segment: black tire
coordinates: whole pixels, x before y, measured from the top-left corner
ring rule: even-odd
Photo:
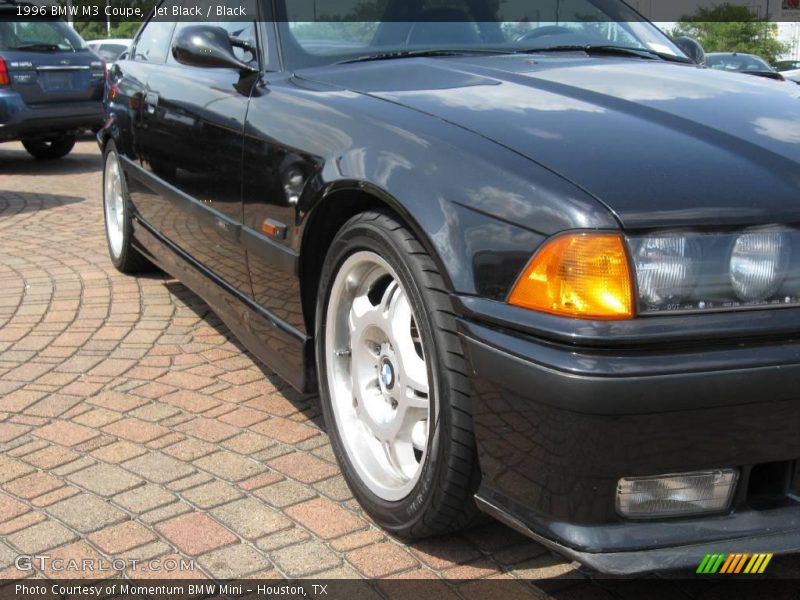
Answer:
[[[109,231],[108,212],[106,208],[106,198],[107,188],[106,184],[107,170],[106,166],[110,158],[119,164],[119,160],[116,147],[113,141],[109,141],[105,148],[103,156],[103,210],[107,244],[109,251],[109,257],[117,270],[125,274],[134,274],[153,271],[157,269],[133,244],[132,209],[128,193],[125,177],[123,173],[120,178],[123,200],[123,218],[121,247],[118,253],[114,251]]]
[[[452,532],[471,526],[480,513],[472,499],[480,480],[471,416],[471,386],[465,375],[467,369],[461,344],[456,332],[455,317],[445,285],[435,263],[414,236],[393,216],[380,212],[367,212],[354,217],[340,230],[329,249],[322,273],[316,311],[316,354],[323,414],[333,449],[344,476],[356,499],[377,524],[397,536],[408,539],[418,539]],[[430,403],[439,411],[431,421],[427,455],[419,479],[410,494],[400,501],[390,502],[375,495],[357,474],[344,446],[336,422],[327,378],[325,345],[327,309],[336,275],[349,256],[360,250],[375,252],[392,267],[406,291],[425,347],[429,380],[438,400]]]
[[[23,140],[22,143],[28,153],[37,159],[42,160],[53,160],[61,158],[70,153],[74,147],[76,140],[76,136],[62,136],[54,138],[41,140]]]

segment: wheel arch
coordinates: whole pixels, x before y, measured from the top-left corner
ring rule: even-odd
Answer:
[[[453,284],[432,239],[426,232],[423,226],[402,203],[393,196],[374,185],[356,181],[342,181],[330,186],[321,195],[306,218],[302,236],[298,274],[300,282],[303,312],[308,331],[314,331],[316,301],[319,289],[319,281],[326,255],[336,235],[347,222],[358,214],[372,210],[378,210],[390,213],[411,231],[436,263],[449,291],[453,290]]]
[[[114,139],[108,127],[104,126],[97,133],[96,138],[102,154],[104,153],[107,145],[110,140]]]

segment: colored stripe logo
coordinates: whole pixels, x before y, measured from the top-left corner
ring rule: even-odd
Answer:
[[[772,552],[768,554],[758,553],[754,554],[746,553],[731,553],[727,554],[706,554],[704,558],[697,569],[696,573],[701,574],[760,574],[764,573],[773,556]]]

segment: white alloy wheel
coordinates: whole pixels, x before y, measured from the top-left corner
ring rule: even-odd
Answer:
[[[346,259],[336,274],[327,306],[327,332],[325,338],[326,374],[336,425],[345,450],[359,477],[371,492],[385,501],[398,501],[408,496],[418,481],[427,457],[431,414],[429,372],[423,343],[409,299],[396,273],[384,259],[372,251],[357,251]]]
[[[116,153],[112,151],[107,154],[105,165],[103,198],[104,204],[106,229],[110,249],[113,259],[119,260],[123,251],[125,219],[125,210],[121,168]]]

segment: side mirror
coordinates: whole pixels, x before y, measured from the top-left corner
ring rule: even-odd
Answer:
[[[190,66],[208,68],[232,68],[244,73],[252,73],[257,70],[240,60],[235,56],[232,43],[226,30],[220,27],[205,25],[192,25],[180,30],[174,41],[172,49],[173,56],[179,63]]]
[[[704,65],[706,61],[706,55],[703,47],[696,39],[686,36],[682,36],[675,39],[674,42],[693,62],[699,65]]]

